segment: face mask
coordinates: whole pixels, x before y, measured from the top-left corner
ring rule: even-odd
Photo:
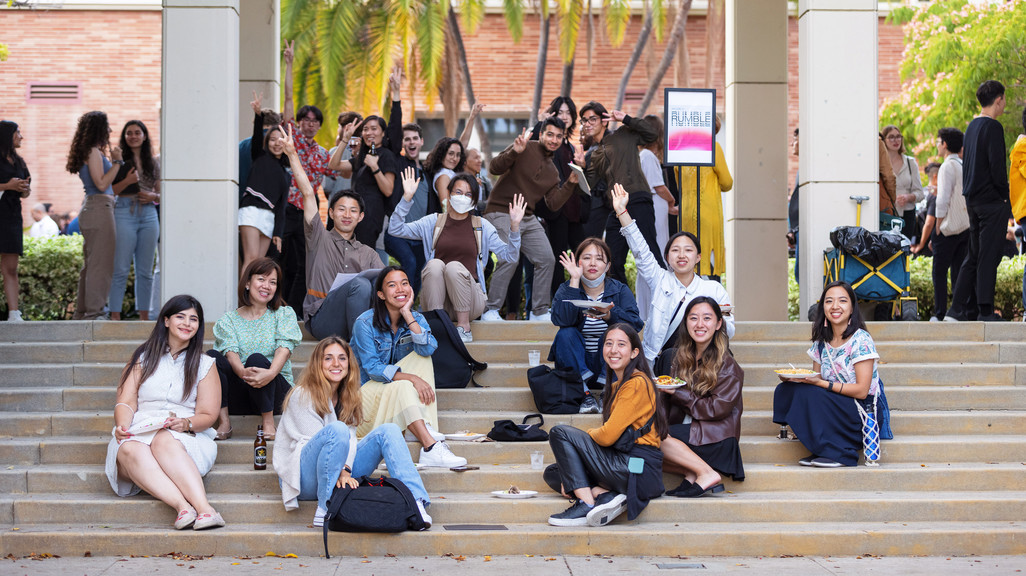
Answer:
[[[449,199],[449,205],[457,214],[464,214],[470,211],[474,204],[473,200],[469,197],[464,195],[452,195]]]
[[[603,273],[594,280],[590,280],[582,274],[581,281],[585,287],[594,289],[599,287],[603,285],[607,273]]]

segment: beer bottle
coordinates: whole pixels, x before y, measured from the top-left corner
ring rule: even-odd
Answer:
[[[267,445],[264,436],[262,425],[259,425],[257,431],[254,443],[254,470],[266,470],[267,456]]]

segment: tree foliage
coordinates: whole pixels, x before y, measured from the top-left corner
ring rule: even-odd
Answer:
[[[994,79],[1005,85],[1007,105],[1005,115],[999,119],[1005,127],[1006,145],[1010,148],[1021,131],[1020,117],[1026,101],[1026,2],[1018,0],[990,3],[972,3],[966,0],[938,0],[923,7],[900,7],[891,12],[890,20],[905,24],[905,50],[900,72],[903,85],[899,95],[886,101],[881,109],[881,125],[894,124],[902,130],[906,146],[922,165],[936,154],[934,146],[938,129],[950,126],[963,130],[981,108],[974,95],[982,81]]]

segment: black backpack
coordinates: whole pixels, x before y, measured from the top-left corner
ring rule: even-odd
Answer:
[[[419,531],[425,529],[426,525],[411,492],[400,480],[386,477],[374,478],[365,476],[358,479],[359,486],[356,490],[344,486],[340,488],[336,487],[327,503],[327,512],[324,519],[323,534],[326,559],[330,557],[328,550],[327,538],[328,531],[354,532],[377,532],[394,533],[409,530]]]
[[[552,369],[545,365],[538,365],[527,370],[528,382],[537,407],[540,412],[546,414],[577,414],[585,397],[584,384],[579,374],[570,368],[562,368]]]
[[[451,320],[445,311],[440,309],[423,312],[431,331],[438,343],[438,347],[432,355],[436,389],[466,388],[472,382],[474,386],[481,387],[474,379],[475,372],[486,369],[488,365],[474,359],[470,354]]]

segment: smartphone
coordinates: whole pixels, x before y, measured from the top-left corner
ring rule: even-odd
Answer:
[[[459,467],[454,467],[450,468],[451,471],[460,472],[468,471],[473,470],[479,470],[479,466],[457,466]]]

